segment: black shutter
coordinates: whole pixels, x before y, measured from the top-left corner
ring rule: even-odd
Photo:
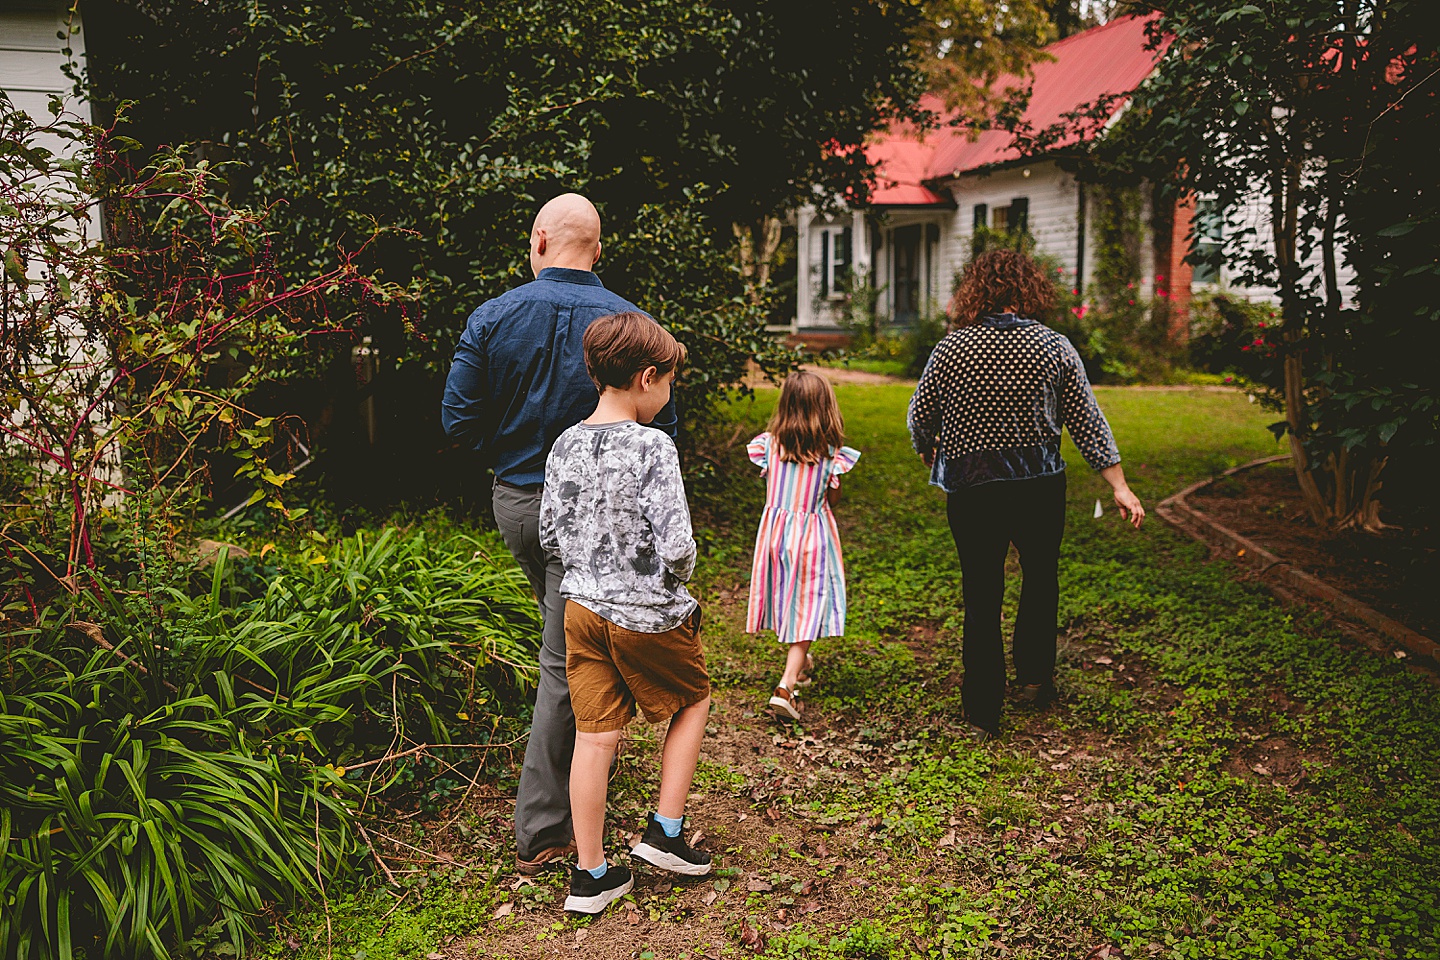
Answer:
[[[1012,198],[1008,226],[1009,231],[1015,233],[1028,232],[1028,198],[1024,197]]]
[[[820,297],[823,299],[829,297],[829,264],[830,260],[829,239],[830,235],[828,230],[821,230],[821,237]]]
[[[988,208],[987,204],[976,204],[973,208],[973,227],[977,230],[988,226]]]
[[[848,278],[851,261],[852,239],[852,228],[846,227],[837,235],[834,254],[836,267],[836,278],[837,284],[845,282]]]

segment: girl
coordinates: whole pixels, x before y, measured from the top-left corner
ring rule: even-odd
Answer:
[[[776,716],[800,720],[800,710],[795,691],[810,666],[809,647],[818,636],[843,636],[846,607],[845,582],[838,531],[831,507],[839,501],[841,476],[853,468],[861,452],[842,445],[843,423],[833,389],[825,378],[802,370],[788,376],[767,430],[748,443],[748,454],[767,480],[767,496],[756,539],[747,616],[747,633],[771,628],[789,648],[784,673],[769,702]]]

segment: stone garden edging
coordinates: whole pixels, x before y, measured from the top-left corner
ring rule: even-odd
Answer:
[[[1229,469],[1216,476],[1194,483],[1162,501],[1154,511],[1172,525],[1203,541],[1234,551],[1234,559],[1250,564],[1258,564],[1257,578],[1283,599],[1295,599],[1297,595],[1324,604],[1341,617],[1368,627],[1367,645],[1382,652],[1390,652],[1386,644],[1378,642],[1377,634],[1411,654],[1440,662],[1440,644],[1346,594],[1217,521],[1188,502],[1188,497],[1222,479],[1244,471],[1290,458],[1289,453],[1259,459]]]

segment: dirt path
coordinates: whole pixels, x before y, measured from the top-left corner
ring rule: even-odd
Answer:
[[[872,385],[876,384],[915,383],[913,380],[844,367],[813,364],[803,364],[800,369],[817,373],[825,377],[833,384],[859,384]],[[752,389],[776,389],[777,385],[755,372],[745,380]]]
[[[768,952],[779,944],[791,951],[796,928],[865,931],[867,918],[882,916],[919,878],[962,888],[984,883],[964,868],[963,850],[1005,845],[1053,857],[1076,857],[1102,829],[1105,806],[1084,802],[1110,762],[1133,753],[1128,746],[1090,732],[1065,730],[1064,713],[1016,717],[1019,725],[1001,746],[956,745],[956,749],[991,762],[1026,764],[1042,774],[1031,801],[1046,815],[1032,825],[995,831],[996,797],[969,796],[945,810],[939,843],[930,848],[901,833],[904,817],[873,805],[864,786],[905,777],[915,760],[904,753],[904,734],[870,716],[825,712],[808,703],[809,722],[801,727],[779,723],[763,713],[763,701],[743,689],[718,693],[689,809],[689,822],[716,859],[716,875],[698,880],[680,879],[639,864],[633,895],[593,920],[563,913],[566,875],[556,870],[533,881],[505,877],[496,918],[482,932],[450,942],[440,956],[513,958],[576,956],[606,960],[718,958]],[[646,797],[653,797],[660,729],[633,729],[612,787],[611,855],[638,840]],[[1127,685],[1149,688],[1139,664],[1128,666],[1100,653],[1080,651],[1069,650],[1100,675],[1113,673]],[[954,735],[931,719],[927,729],[910,728],[909,735]],[[509,820],[493,820],[496,830],[509,830]],[[508,846],[508,836],[498,832],[491,840]]]

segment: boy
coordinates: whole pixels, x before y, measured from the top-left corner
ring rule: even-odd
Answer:
[[[683,585],[693,572],[696,553],[675,445],[663,432],[646,426],[669,401],[675,373],[686,352],[673,336],[644,314],[624,312],[593,320],[583,336],[584,362],[601,395],[593,415],[560,435],[549,455],[540,512],[541,543],[563,560],[568,683],[578,730],[569,783],[577,856],[565,910],[593,914],[627,893],[634,883],[629,868],[605,861],[603,838],[609,768],[623,729],[639,709],[650,723],[671,722],[663,749],[661,795],[641,842],[630,854],[665,870],[686,875],[706,875],[711,870],[710,854],[692,849],[683,839],[684,810],[709,712],[709,683],[700,642],[700,610]]]

